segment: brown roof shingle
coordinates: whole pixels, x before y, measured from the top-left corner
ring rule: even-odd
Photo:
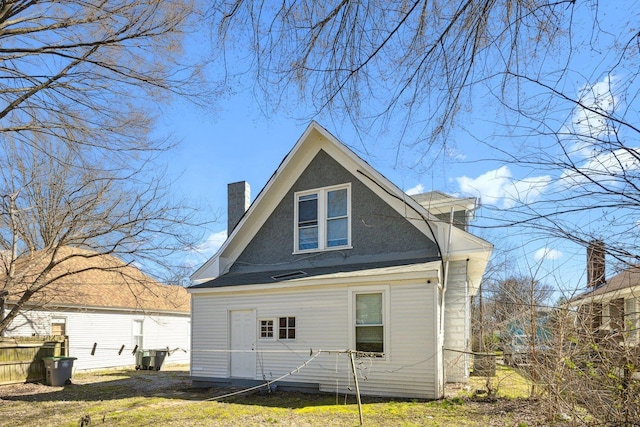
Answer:
[[[588,291],[573,299],[575,300],[599,296],[608,293],[636,286],[640,286],[640,266],[635,266],[627,269],[608,279],[604,285],[600,286],[595,289]]]
[[[65,306],[82,307],[93,307],[186,313],[190,313],[190,297],[184,287],[167,285],[162,284],[148,276],[132,265],[128,265],[115,256],[98,253],[82,249],[68,247],[60,249],[56,259],[71,257],[54,267],[47,277],[50,278],[62,276],[34,295],[29,302],[30,306],[55,307]],[[17,299],[15,295],[9,297],[9,303]],[[33,268],[34,274],[39,272],[43,269]]]

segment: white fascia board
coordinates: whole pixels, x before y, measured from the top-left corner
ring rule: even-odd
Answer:
[[[190,276],[191,281],[195,283],[203,283],[210,280],[214,279],[220,275],[220,261],[221,257],[216,254],[211,258]]]
[[[476,207],[476,198],[452,198],[448,199],[440,199],[428,202],[420,203],[427,210],[435,214],[440,214],[449,213],[452,207],[454,212],[463,211],[473,211]]]
[[[297,170],[289,172],[289,166],[310,134],[318,125],[313,121],[305,131],[278,167],[272,176],[245,213],[223,244],[216,253],[191,275],[191,280],[198,283],[210,280],[226,272],[226,270],[235,260],[264,223],[284,194],[278,199],[274,192],[282,193],[282,190],[276,191],[277,187],[286,187],[281,184],[282,179],[288,182],[291,180],[281,177],[286,169],[288,175],[297,172],[296,178],[302,172]],[[215,276],[211,277],[214,272]]]
[[[97,306],[77,304],[55,304],[39,305],[27,303],[23,308],[25,310],[29,312],[47,311],[50,312],[89,312],[119,312],[144,315],[167,315],[183,317],[190,317],[190,311],[164,310],[154,309],[134,308],[110,306]],[[8,309],[12,308],[16,304],[10,304],[5,307]]]
[[[312,137],[312,132],[317,129],[317,124],[312,122],[279,166],[235,228],[225,243],[216,254],[221,258],[218,268],[219,275],[226,273],[227,268],[235,261],[266,221],[288,191],[305,169],[322,146],[315,144],[303,144],[306,140]]]

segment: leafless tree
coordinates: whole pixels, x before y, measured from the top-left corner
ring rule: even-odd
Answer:
[[[173,253],[191,243],[193,212],[169,197],[157,175],[145,173],[145,168],[136,164],[127,169],[109,170],[96,158],[90,159],[65,145],[54,142],[35,142],[29,145],[23,145],[0,141],[0,186],[2,193],[0,208],[0,291],[13,305],[0,316],[0,332],[6,329],[14,317],[35,297],[75,275],[93,269],[101,269],[128,274],[127,265],[146,266],[148,271],[161,274],[162,268],[171,266]],[[104,263],[98,259],[105,253],[122,259],[122,263]],[[96,264],[75,261],[83,259],[96,259]],[[139,277],[129,279],[140,281]]]
[[[0,37],[2,41],[0,52],[0,137],[5,138],[9,135],[17,143],[29,144],[41,140],[52,140],[75,145],[87,145],[111,150],[114,156],[120,153],[161,148],[164,143],[148,139],[157,104],[175,95],[203,103],[211,92],[201,78],[202,56],[184,54],[185,36],[194,29],[198,11],[190,0],[165,1],[157,0],[65,0],[47,1],[7,0],[0,2]]]
[[[302,103],[314,105],[311,114],[324,112],[336,118],[349,117],[361,130],[377,123],[382,130],[390,123],[401,124],[411,139],[412,149],[418,149],[414,142],[434,141],[460,122],[456,117],[474,107],[485,108],[477,101],[479,95],[508,101],[510,107],[530,99],[520,87],[526,80],[562,87],[576,47],[587,48],[576,44],[574,27],[591,31],[583,38],[595,48],[602,49],[600,36],[611,29],[599,27],[602,17],[597,0],[524,1],[520,0],[406,1],[355,2],[340,0],[319,3],[314,1],[287,1],[276,3],[262,1],[218,0],[212,6],[220,45],[228,55],[242,55],[251,58],[242,62],[245,68],[230,70],[241,73],[252,72],[256,83],[271,103],[283,100],[289,103],[300,94]],[[625,50],[632,47],[636,34],[632,26],[626,31],[619,29],[620,38],[614,41],[620,60],[627,60]],[[576,13],[587,13],[586,20],[573,18]],[[633,10],[631,5],[620,5],[626,10]],[[439,142],[451,144],[445,137]]]
[[[151,272],[160,274],[160,267],[174,262],[169,255],[191,241],[192,232],[185,228],[193,222],[192,212],[169,190],[155,161],[156,155],[172,146],[172,140],[151,134],[160,103],[177,97],[197,103],[209,102],[214,92],[204,81],[202,71],[207,59],[203,49],[186,51],[186,38],[195,30],[201,16],[198,2],[149,0],[65,0],[47,1],[9,0],[0,2],[0,144],[0,257],[1,263],[0,302],[7,298],[16,303],[10,311],[3,313],[0,306],[0,333],[30,299],[62,277],[75,274],[73,258],[82,255],[65,251],[68,247],[89,250],[84,256],[112,254],[122,259],[125,265],[135,262],[151,268]]]
[[[504,161],[504,170],[495,171],[505,183],[509,203],[497,204],[493,227],[524,235],[526,240],[557,238],[585,247],[594,238],[606,241],[607,253],[623,267],[639,263],[640,245],[637,231],[640,202],[640,126],[639,33],[636,0],[603,3],[596,0],[523,1],[519,0],[408,1],[358,2],[338,0],[330,2],[219,0],[213,6],[218,40],[227,55],[246,55],[246,68],[232,71],[254,74],[257,89],[266,94],[267,108],[300,96],[301,103],[313,105],[310,114],[324,113],[338,119],[345,116],[363,131],[402,129],[396,144],[434,156],[453,146],[473,151],[448,138],[450,129],[466,129],[465,139],[475,138],[493,149],[492,158]],[[587,393],[610,376],[623,380],[613,369],[624,357],[599,357],[613,362],[594,376],[583,370],[565,370],[572,360],[599,345],[592,336],[576,338],[568,310],[554,312],[556,348],[560,352],[548,374],[538,376],[554,396],[570,407],[590,402]],[[481,134],[464,120],[469,117],[491,124],[492,135]],[[613,392],[600,395],[611,407],[623,409],[626,401]],[[605,421],[608,412],[595,410],[592,416]],[[563,289],[568,300],[582,290]],[[616,348],[621,356],[628,347]],[[572,378],[562,376],[571,372],[577,374]],[[485,216],[490,205],[485,198]],[[578,338],[579,346],[570,345]]]

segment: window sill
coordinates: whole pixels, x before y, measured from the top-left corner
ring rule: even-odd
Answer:
[[[347,246],[337,246],[328,248],[320,249],[316,249],[300,250],[292,252],[292,255],[306,254],[315,253],[328,252],[342,250],[352,249],[354,248],[350,245],[345,245]]]

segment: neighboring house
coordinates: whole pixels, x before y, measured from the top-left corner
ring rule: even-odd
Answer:
[[[294,371],[277,386],[331,392],[354,393],[349,358],[339,351],[358,351],[357,367],[361,394],[441,399],[446,381],[464,382],[469,378],[470,298],[476,293],[492,249],[491,244],[465,231],[467,222],[476,207],[475,199],[458,199],[436,192],[410,197],[317,124],[312,122],[250,206],[247,186],[244,182],[229,184],[228,238],[219,251],[192,275],[192,341],[191,380],[216,385],[263,383]],[[313,356],[313,360],[299,370],[295,370]]]
[[[81,249],[62,248],[60,256],[74,255],[73,259],[54,268],[50,274],[59,274],[63,271],[84,271],[60,279],[32,297],[27,306],[12,322],[5,332],[5,336],[58,335],[68,335],[69,355],[76,358],[73,369],[80,370],[135,366],[136,360],[133,351],[136,347],[143,349],[170,349],[170,356],[165,358],[165,364],[189,363],[190,327],[190,299],[184,287],[164,285],[145,275],[136,268],[111,255],[101,255]],[[9,295],[5,309],[10,311],[15,300]]]
[[[621,338],[624,333],[624,342],[634,345],[638,343],[638,335],[640,300],[640,265],[628,268],[608,279],[605,275],[605,250],[603,241],[593,241],[587,249],[587,275],[588,291],[574,298],[567,304],[577,310],[577,326],[584,331],[592,334],[596,337],[616,336]]]

